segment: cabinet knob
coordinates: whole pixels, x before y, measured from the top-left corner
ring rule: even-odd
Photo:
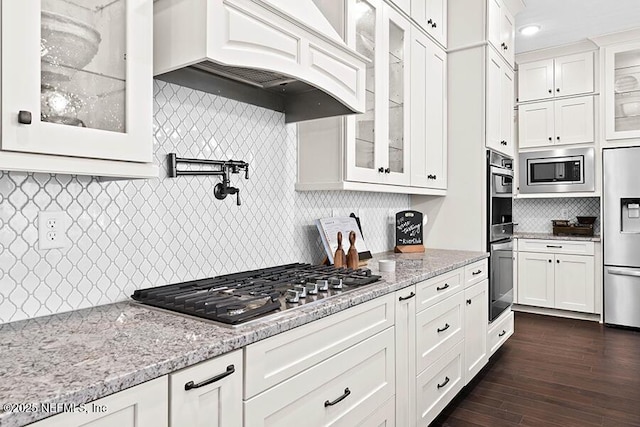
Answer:
[[[382,167],[379,167],[378,170],[379,173],[384,173],[385,171],[386,170]]]
[[[560,136],[558,136],[555,138],[559,141],[560,140]]]
[[[471,299],[467,299],[466,302],[467,305],[469,305],[473,302],[472,301]]]
[[[432,25],[432,28],[436,28],[437,26],[438,25],[434,22]]]
[[[552,141],[552,137],[549,137],[548,140],[551,141]]]
[[[547,261],[550,263],[552,263],[552,260],[550,259]]]
[[[506,43],[502,42],[504,43],[501,43],[501,46],[503,50],[508,50],[508,45],[507,47]]]
[[[549,93],[551,94],[553,92],[552,89],[549,89],[548,92]]]
[[[392,172],[391,171],[390,168],[387,167],[384,171],[384,173],[388,174]]]
[[[433,24],[433,20],[431,19],[430,18],[427,22],[427,24],[431,24],[429,25]]]
[[[560,88],[556,88],[556,92],[560,92]]]
[[[560,263],[560,260],[556,260],[557,263]]]
[[[28,125],[32,123],[32,115],[30,111],[28,111],[20,110],[18,114],[18,121],[19,123]]]

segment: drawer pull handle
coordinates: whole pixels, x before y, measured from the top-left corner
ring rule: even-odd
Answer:
[[[564,246],[558,245],[546,245],[547,248],[561,248]]]
[[[450,379],[449,377],[445,377],[445,379],[443,383],[439,384],[437,384],[437,388],[439,389],[444,387],[449,383]]]
[[[335,405],[343,400],[351,394],[351,392],[349,388],[345,388],[345,390],[343,394],[333,401],[328,400],[324,402],[324,406],[326,407]]]
[[[473,274],[474,276],[482,273],[482,270],[480,269],[474,272],[472,272],[472,276]]]
[[[187,382],[184,387],[186,391],[193,389],[202,387],[211,384],[220,380],[234,373],[235,369],[234,365],[229,365],[224,373],[220,374],[202,382],[196,384],[192,381]]]
[[[445,331],[450,328],[450,326],[447,322],[443,328],[437,328],[437,332],[440,333]]]
[[[501,337],[505,335],[506,333],[505,329],[504,331],[503,329],[502,332],[497,335],[500,337]]]
[[[399,297],[399,301],[401,301],[408,300],[412,298],[416,295],[415,292],[411,292],[407,297]]]
[[[447,282],[445,285],[441,287],[437,287],[436,289],[437,291],[441,291],[446,289],[450,287],[449,286]]]

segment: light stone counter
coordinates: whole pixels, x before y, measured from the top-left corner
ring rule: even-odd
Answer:
[[[514,232],[514,238],[527,239],[557,240],[576,241],[585,241],[600,242],[602,238],[598,235],[592,236],[563,236],[555,235],[551,233],[542,233],[520,232]]]
[[[145,307],[131,302],[125,302],[0,325],[0,403],[28,403],[38,405],[44,403],[85,403],[195,364],[348,308],[488,257],[487,253],[428,249],[425,254],[378,254],[368,263],[373,273],[383,275],[383,281],[312,304],[273,315],[245,326],[235,328],[221,327],[206,321]],[[0,427],[18,427],[46,417],[51,413],[31,412],[4,412],[0,410]],[[392,273],[378,273],[378,259],[396,259],[396,271]]]

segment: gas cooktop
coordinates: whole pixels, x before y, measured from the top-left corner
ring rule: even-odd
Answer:
[[[143,304],[219,322],[228,325],[238,325],[277,312],[322,300],[378,281],[380,276],[372,275],[369,269],[353,269],[295,263],[280,266],[225,275],[192,281],[136,290],[132,296],[133,299]]]

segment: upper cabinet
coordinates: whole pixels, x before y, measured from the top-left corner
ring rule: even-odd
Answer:
[[[411,0],[411,17],[430,35],[445,48],[447,47],[447,0]]]
[[[605,80],[605,115],[606,138],[612,140],[640,137],[640,42],[634,42],[615,45],[605,48],[604,76]]]
[[[514,73],[507,63],[497,54],[493,51],[489,49],[487,64],[486,117],[486,146],[494,150],[502,153],[510,157],[514,157],[513,109]]]
[[[585,52],[576,54],[526,63],[518,64],[518,101],[523,102],[590,93],[594,92],[594,52]]]
[[[488,40],[497,50],[500,54],[509,64],[513,69],[515,56],[514,37],[514,18],[506,6],[503,0],[488,0],[488,21],[487,26]]]
[[[1,25],[2,39],[2,127],[0,159],[0,169],[131,177],[157,177],[157,167],[153,165],[152,98],[152,0],[115,0],[104,6],[77,0],[25,0],[2,3]]]

